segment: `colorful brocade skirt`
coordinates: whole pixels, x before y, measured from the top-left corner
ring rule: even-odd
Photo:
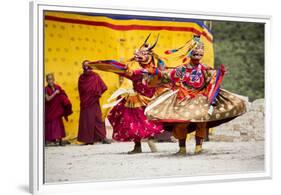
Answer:
[[[217,97],[214,105],[210,105],[206,96],[200,93],[191,98],[178,99],[178,94],[171,90],[164,93],[150,102],[147,106],[145,112],[148,119],[153,120],[160,122],[167,123],[184,123],[188,122],[193,123],[207,123],[207,127],[210,128],[217,126],[221,124],[229,121],[241,115],[246,112],[246,107],[244,101],[235,94],[232,93],[225,90],[221,89]]]
[[[144,110],[148,102],[148,98],[137,93],[131,94],[123,98],[123,100],[116,105],[111,110],[108,115],[108,119],[113,128],[113,134],[112,136],[114,140],[121,141],[139,141],[142,139],[153,137],[155,135],[164,132],[163,128],[162,123],[156,121],[152,121],[148,120],[144,114]]]

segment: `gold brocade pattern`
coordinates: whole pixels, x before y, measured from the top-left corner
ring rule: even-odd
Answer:
[[[207,97],[202,95],[199,95],[193,98],[186,98],[182,100],[177,98],[177,93],[171,96],[153,108],[147,111],[146,114],[149,119],[158,120],[180,121],[199,122],[207,122],[218,121],[233,118],[242,114],[246,112],[246,107],[244,101],[234,94],[222,89],[221,90],[217,98],[216,106],[214,104],[214,110],[211,115],[208,113],[210,106]]]
[[[168,88],[164,87],[161,87],[157,88],[155,93],[152,98],[150,98],[146,96],[144,96],[136,92],[132,93],[128,93],[121,96],[124,98],[125,102],[125,107],[134,108],[140,107],[147,106],[149,102],[150,102],[155,98],[159,96],[168,90]]]
[[[125,103],[125,107],[133,108],[146,106],[151,100],[152,99],[145,96],[139,94],[139,93],[136,93],[132,94],[126,95],[126,97],[124,98],[126,102]]]

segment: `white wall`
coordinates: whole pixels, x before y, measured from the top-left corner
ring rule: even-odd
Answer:
[[[2,2],[1,8],[0,37],[1,56],[0,65],[1,69],[0,78],[0,116],[0,129],[1,135],[0,156],[1,160],[0,167],[0,194],[22,194],[27,193],[28,179],[28,98],[28,82],[29,76],[28,65],[28,46],[29,42],[28,37],[28,0],[7,0]],[[231,194],[280,194],[281,175],[280,146],[280,125],[281,109],[280,105],[281,95],[280,93],[281,73],[280,69],[281,65],[279,57],[280,56],[281,16],[280,6],[277,0],[257,1],[243,0],[222,1],[214,0],[202,0],[198,1],[180,0],[172,0],[168,1],[160,0],[115,0],[99,1],[91,0],[103,5],[116,5],[125,7],[129,5],[135,7],[145,7],[169,9],[180,9],[232,13],[272,15],[272,51],[271,68],[275,69],[272,79],[273,99],[272,103],[273,107],[272,111],[273,115],[273,141],[274,145],[273,156],[273,180],[261,181],[251,181],[214,184],[209,184],[155,188],[132,189],[113,191],[106,191],[110,193],[137,194],[141,193],[156,194],[215,194],[220,195]],[[94,194],[85,192],[80,194]]]

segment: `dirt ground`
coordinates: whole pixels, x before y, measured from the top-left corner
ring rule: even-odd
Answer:
[[[134,143],[125,143],[99,144],[83,146],[72,145],[61,147],[46,147],[45,152],[45,179],[46,183],[61,182],[65,182],[107,180],[145,178],[149,178],[173,176],[192,176],[216,174],[224,174],[252,172],[260,172],[264,170],[264,141],[240,142],[208,142],[204,143],[204,152],[199,155],[193,155],[194,146],[194,142],[190,141],[187,145],[188,155],[183,157],[173,155],[177,150],[177,143],[156,143],[159,151],[156,153],[150,153],[146,142],[143,143],[143,154],[128,155],[126,152],[132,149]]]

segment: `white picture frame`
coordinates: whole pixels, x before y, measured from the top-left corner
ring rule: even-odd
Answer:
[[[198,12],[179,10],[157,10],[145,8],[133,8],[102,6],[98,6],[89,2],[61,1],[53,2],[46,0],[36,0],[30,3],[30,76],[31,74],[30,83],[30,105],[32,106],[30,109],[30,182],[30,192],[35,194],[40,192],[63,191],[76,191],[80,189],[88,189],[92,190],[106,187],[107,186],[115,187],[119,186],[126,187],[130,186],[161,185],[181,183],[189,184],[196,183],[222,182],[227,181],[269,179],[272,177],[272,162],[271,109],[271,84],[270,75],[272,70],[269,67],[271,16],[249,15],[239,15],[224,13],[212,13]],[[252,173],[225,175],[186,177],[166,178],[120,181],[110,181],[90,183],[91,181],[88,182],[68,184],[70,183],[50,184],[44,184],[44,179],[43,130],[43,105],[44,101],[43,92],[44,79],[43,60],[43,10],[66,11],[93,12],[98,13],[126,14],[154,16],[165,16],[212,20],[216,20],[239,21],[265,23],[265,171],[260,173]]]

